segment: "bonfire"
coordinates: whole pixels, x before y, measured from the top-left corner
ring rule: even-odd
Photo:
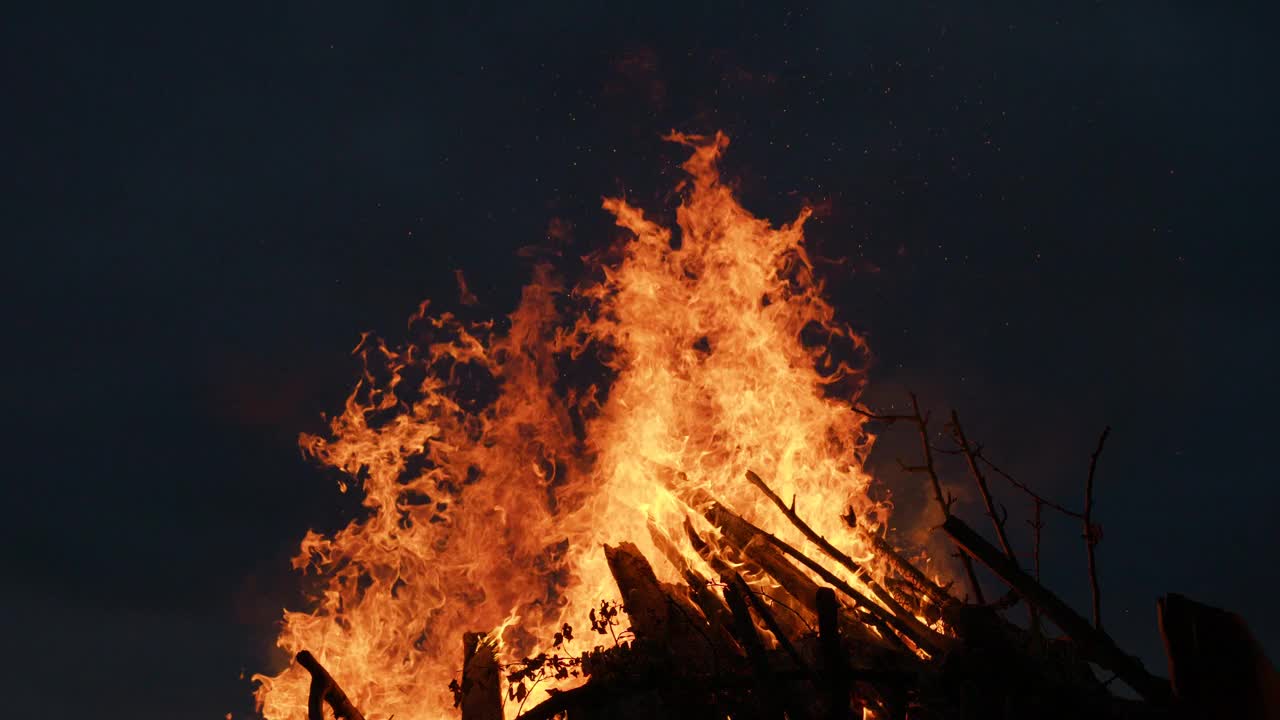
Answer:
[[[325,435],[302,437],[304,452],[347,477],[341,489],[361,492],[367,513],[332,535],[308,532],[294,565],[321,583],[311,609],[285,612],[278,643],[297,660],[275,676],[256,675],[258,707],[268,720],[363,720],[650,717],[765,718],[1153,717],[1224,711],[1258,717],[1275,707],[1275,673],[1237,617],[1171,594],[1160,602],[1172,683],[1120,649],[1103,630],[1094,554],[1099,532],[1091,516],[1094,479],[1106,432],[1091,459],[1081,511],[1047,499],[1002,471],[966,436],[958,414],[936,423],[911,395],[909,413],[878,413],[860,404],[869,353],[865,340],[835,316],[806,252],[803,229],[809,210],[779,228],[743,209],[716,169],[728,138],[672,134],[667,138],[691,149],[674,226],[668,228],[618,197],[603,201],[627,239],[586,260],[587,278],[569,285],[548,265],[538,265],[516,311],[500,321],[477,321],[420,307],[399,346],[368,335],[357,348],[365,372]],[[890,530],[893,507],[863,469],[876,434],[895,426],[920,435],[919,457],[902,461],[930,487],[933,529],[960,551],[958,561],[895,544]],[[1082,526],[1094,600],[1088,620],[1038,582],[1040,513],[1065,513]],[[934,458],[941,451],[962,457],[985,505],[995,543],[957,516]],[[1037,525],[1032,554],[1015,551],[990,484],[995,477],[1033,499]]]

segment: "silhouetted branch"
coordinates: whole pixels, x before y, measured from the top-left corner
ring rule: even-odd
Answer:
[[[1043,528],[1042,511],[1045,502],[1037,496],[1034,500],[1033,519],[1029,523],[1033,530],[1034,542],[1033,547],[1033,559],[1035,578],[1038,583],[1041,579],[1041,556],[1040,552],[1041,542],[1041,532]],[[1033,603],[1027,603],[1031,609],[1030,625],[1032,633],[1039,636],[1040,628],[1039,611]]]
[[[792,643],[774,615],[755,592],[748,586],[739,573],[734,572],[729,576],[724,578],[725,582],[733,586],[741,592],[757,615],[774,636],[778,644],[794,662],[797,668],[803,671],[808,671],[808,666]]]
[[[351,702],[329,673],[309,651],[302,650],[295,657],[296,661],[310,673],[312,677],[308,700],[308,720],[325,720],[321,701],[328,703],[336,718],[340,720],[364,720],[364,716]]]
[[[1096,449],[1091,457],[1089,471],[1086,486],[1084,511],[1082,520],[1087,549],[1088,561],[1088,566],[1092,596],[1093,621],[1096,628],[1102,629],[1100,602],[1100,589],[1097,577],[1095,550],[1096,545],[1101,538],[1100,528],[1091,522],[1091,518],[1093,499],[1093,491],[1097,462],[1103,450],[1111,429],[1108,425],[1100,435]]]
[[[997,537],[1004,552],[1014,564],[1019,565],[1006,532],[1007,510],[1001,507],[1004,516],[998,515],[986,478],[979,465],[977,453],[981,452],[981,447],[975,448],[971,445],[965,433],[957,412],[953,409],[951,413],[951,429],[961,454],[965,457],[968,466],[983,499],[987,514],[991,520]],[[1036,621],[1034,606],[1028,604],[1030,621],[1033,625]]]
[[[1026,485],[1018,481],[1008,473],[996,465],[979,450],[976,454],[978,460],[1015,487],[1021,490],[1033,499],[1063,514],[1077,519],[1082,518],[1082,514],[1071,510],[1042,496]]]
[[[1016,564],[1017,560],[1006,533],[1004,519],[998,516],[986,479],[979,466],[974,448],[970,444],[956,411],[952,409],[951,416],[951,428],[956,442],[961,452],[966,459],[968,466],[979,489],[985,505],[987,513],[993,524],[998,539],[1007,556]]]
[[[750,595],[750,590],[726,577],[725,598],[732,614],[734,634],[738,642],[743,648],[751,664],[758,688],[765,705],[764,714],[767,718],[784,718],[783,703],[776,691],[777,682],[758,631],[752,621],[746,597]]]
[[[941,509],[945,518],[951,515],[950,509],[956,498],[944,495],[934,462],[932,446],[929,441],[928,427],[929,415],[922,415],[920,409],[917,397],[914,392],[909,392],[913,413],[909,415],[878,415],[857,407],[853,408],[855,412],[867,418],[892,424],[901,421],[911,422],[917,429],[920,437],[925,464],[921,466],[907,466],[899,460],[899,465],[905,472],[924,473],[929,477],[936,501]],[[985,599],[975,571],[968,556],[961,554],[961,560],[978,604],[985,604]]]
[[[942,527],[960,549],[986,565],[990,570],[1022,595],[1028,602],[1036,605],[1077,644],[1086,657],[1116,673],[1131,687],[1150,702],[1163,703],[1168,701],[1170,691],[1168,682],[1149,673],[1138,659],[1123,652],[1108,635],[1093,626],[1056,596],[1022,571],[1003,554],[957,517],[953,516],[947,518]]]
[[[928,630],[900,605],[901,604],[872,578],[870,574],[848,555],[839,550],[802,520],[795,511],[794,504],[790,507],[754,472],[747,470],[746,475],[747,480],[769,498],[801,533],[829,556],[851,571],[885,606],[907,626],[916,625],[920,627],[911,627],[913,642],[917,642]]]
[[[759,567],[811,613],[816,615],[816,608],[813,604],[818,585],[783,556],[788,555],[846,594],[862,612],[859,617],[861,621],[878,628],[886,640],[901,643],[893,628],[910,639],[910,632],[898,618],[786,542],[751,524],[717,502],[713,502],[704,513],[708,520],[722,532],[726,541]],[[875,634],[863,628],[864,640],[874,638]],[[851,623],[855,628],[862,623]],[[924,643],[922,639],[911,642]]]

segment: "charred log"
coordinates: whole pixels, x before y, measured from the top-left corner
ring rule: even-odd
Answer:
[[[773,502],[802,534],[830,557],[852,572],[888,610],[889,615],[884,619],[897,630],[907,636],[916,646],[937,653],[942,643],[941,637],[930,637],[933,633],[903,608],[901,604],[886,591],[853,559],[833,546],[830,542],[816,532],[798,516],[793,507],[788,507],[759,476],[747,470],[747,479]],[[804,564],[819,573],[827,583],[835,584],[827,577],[829,573],[819,565],[806,558]],[[770,534],[770,541],[777,545],[782,542]]]
[[[846,657],[841,644],[838,619],[838,603],[834,592],[829,588],[820,588],[815,599],[818,610],[820,652],[822,660],[822,678],[826,696],[827,708],[827,719],[832,720],[842,720],[850,715],[850,680]]]
[[[363,716],[328,672],[309,651],[302,650],[295,657],[296,661],[310,673],[312,677],[308,700],[308,720],[325,720],[322,704],[327,702],[334,714],[340,720],[365,720]]]
[[[746,597],[749,592],[731,585],[725,589],[726,600],[734,619],[734,632],[739,642],[745,650],[750,661],[753,675],[762,701],[762,716],[766,718],[782,718],[784,714],[783,704],[777,693],[777,680],[762,640],[751,617]]]
[[[682,603],[658,581],[652,567],[634,544],[624,541],[616,547],[605,545],[604,550],[608,565],[623,598],[623,603],[638,642],[668,649],[674,654],[696,664],[699,669],[708,669],[717,662],[715,644],[711,638],[706,620],[689,602]]]
[[[1170,689],[1167,681],[1148,672],[1137,658],[1124,653],[1109,636],[1094,627],[1055,595],[1022,571],[1001,552],[955,516],[949,516],[941,527],[963,552],[987,566],[991,571],[1033,604],[1069,636],[1090,659],[1113,672],[1148,701],[1160,704],[1168,703]]]

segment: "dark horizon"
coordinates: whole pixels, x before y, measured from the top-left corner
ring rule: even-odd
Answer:
[[[3,613],[16,715],[153,718],[245,717],[253,708],[247,674],[276,670],[287,660],[271,648],[281,608],[298,607],[302,582],[288,564],[306,528],[334,530],[358,513],[358,502],[297,452],[297,433],[321,431],[356,379],[350,350],[363,330],[400,341],[405,320],[423,298],[450,308],[461,269],[481,304],[469,311],[494,318],[512,310],[531,263],[518,250],[544,241],[553,220],[573,227],[566,255],[601,247],[615,236],[599,198],[620,193],[650,211],[670,213],[683,150],[660,141],[664,131],[725,132],[733,139],[723,165],[749,211],[781,224],[808,202],[821,207],[806,236],[822,272],[839,315],[866,334],[876,357],[865,402],[886,408],[912,389],[940,414],[955,407],[996,460],[1053,498],[1077,506],[1099,430],[1112,426],[1096,490],[1104,621],[1122,646],[1165,673],[1153,603],[1169,591],[1241,613],[1274,661],[1280,649],[1273,512],[1280,499],[1265,449],[1278,392],[1268,362],[1277,350],[1274,213],[1269,211],[1276,150],[1268,13],[1239,8],[1097,3],[1054,11],[1005,2],[972,12],[932,4],[601,8],[574,3],[476,10],[399,5],[370,10],[325,3],[209,12],[171,6],[20,8],[6,26],[7,154],[9,396],[6,545],[15,548]],[[1090,596],[1078,526],[1054,519],[1046,530],[1045,584],[1085,614]],[[893,465],[900,443],[890,435],[872,460],[877,477],[910,507],[924,488]],[[1016,518],[1023,499],[997,486]],[[962,512],[985,532],[971,497]]]

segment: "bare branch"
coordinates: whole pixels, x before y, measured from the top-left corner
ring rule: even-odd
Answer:
[[[1100,435],[1097,446],[1091,457],[1086,487],[1084,512],[1082,519],[1088,557],[1088,565],[1092,595],[1092,608],[1095,628],[1102,629],[1100,597],[1100,590],[1097,575],[1095,548],[1100,538],[1100,530],[1091,520],[1094,482],[1097,462],[1103,450],[1111,429],[1108,425]]]
[[[976,455],[978,460],[1015,487],[1021,490],[1032,498],[1063,514],[1077,519],[1082,518],[1082,514],[1071,510],[1040,495],[1026,485],[1018,481],[1008,473],[996,465],[980,451]]]
[[[909,416],[892,416],[901,419],[910,420],[916,427],[920,437],[925,464],[919,468],[929,476],[936,500],[942,510],[944,519],[951,515],[951,508],[956,499],[949,494],[944,495],[939,477],[936,471],[928,429],[928,416],[921,414],[917,396],[912,392],[908,394],[912,403],[913,414]],[[961,560],[978,604],[985,604],[985,598],[975,570],[969,557],[962,553]]]
[[[956,442],[961,452],[966,458],[968,466],[979,489],[985,505],[987,514],[991,520],[995,529],[996,535],[1005,554],[1016,564],[1017,560],[1006,533],[1004,521],[998,514],[985,477],[980,468],[974,448],[970,445],[956,411],[952,409],[951,416],[951,428]]]
[[[1150,674],[1138,659],[1123,652],[1106,633],[1094,627],[1055,595],[1019,569],[996,548],[956,517],[951,515],[942,527],[961,550],[977,559],[1030,602],[1036,605],[1079,646],[1085,656],[1102,666],[1120,675],[1125,682],[1147,700],[1157,703],[1167,702],[1171,693],[1168,681]]]

